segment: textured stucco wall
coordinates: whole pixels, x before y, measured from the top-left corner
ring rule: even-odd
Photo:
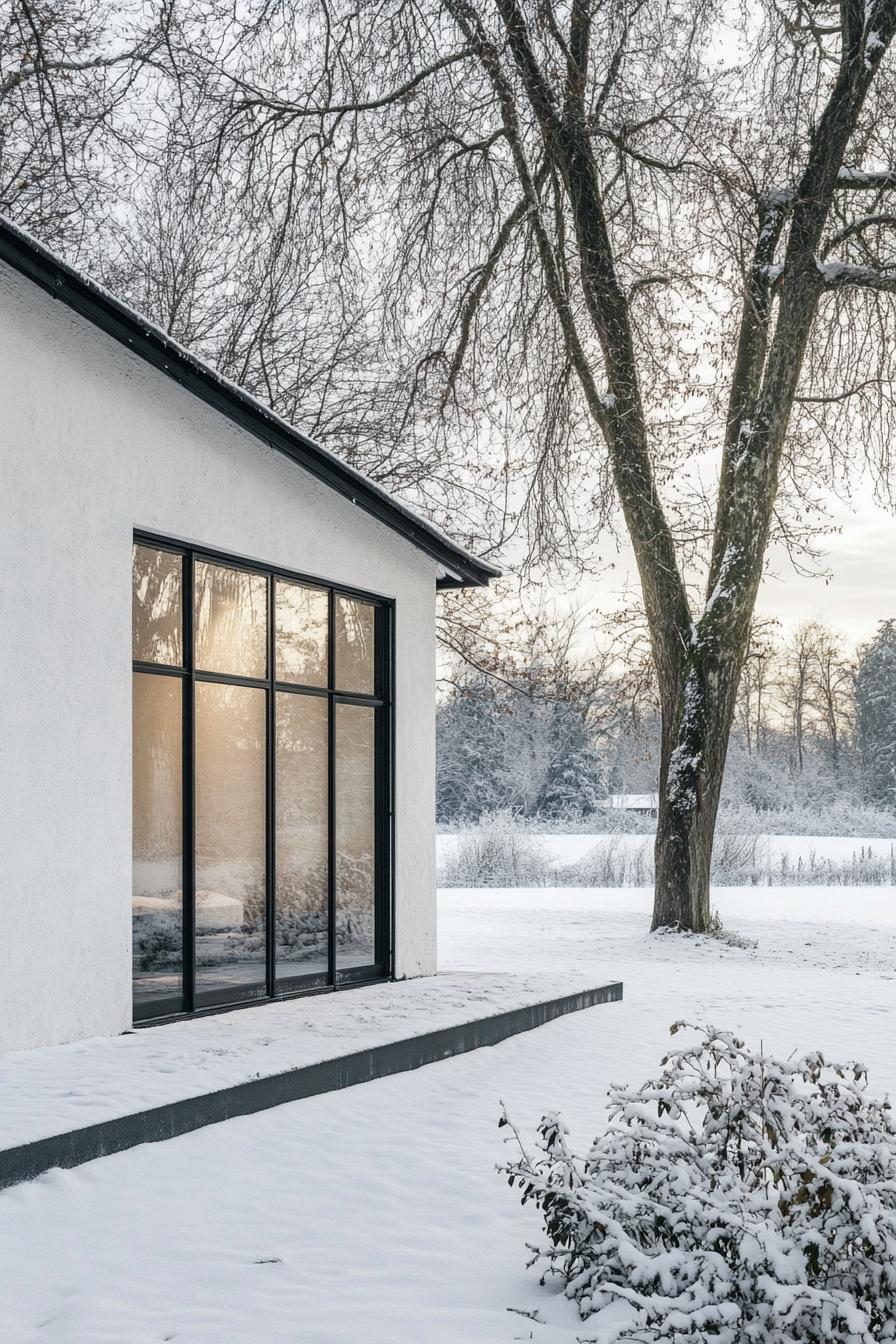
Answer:
[[[427,974],[435,971],[434,791],[434,561],[219,415],[0,263],[0,880],[0,1050],[118,1032],[130,1024],[131,785],[130,556],[133,529],[142,528],[396,599],[396,974]]]

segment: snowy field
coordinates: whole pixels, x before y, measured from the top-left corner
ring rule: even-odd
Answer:
[[[775,863],[785,856],[792,865],[801,860],[806,863],[814,856],[816,860],[848,861],[862,854],[885,861],[896,843],[890,838],[870,837],[804,835],[759,835],[757,839],[762,849],[763,858]],[[654,835],[598,832],[569,834],[528,832],[524,835],[538,844],[556,864],[577,864],[598,846],[613,846],[621,853],[651,855],[653,849]],[[463,833],[437,835],[437,860],[442,863],[462,840]]]
[[[539,1237],[538,1223],[493,1172],[505,1151],[496,1123],[500,1098],[527,1132],[545,1108],[560,1108],[581,1148],[600,1125],[609,1080],[637,1082],[654,1071],[668,1041],[667,1026],[679,1016],[736,1029],[780,1054],[812,1047],[868,1063],[874,1090],[896,1092],[896,893],[886,889],[720,889],[714,898],[728,926],[758,941],[757,949],[737,949],[709,940],[647,936],[648,891],[453,890],[440,897],[441,962],[455,972],[557,970],[580,978],[597,968],[625,981],[625,1001],[579,1013],[490,1049],[346,1091],[302,1101],[99,1161],[0,1193],[0,1286],[4,1342],[45,1344],[415,1344],[571,1344],[596,1337],[595,1323],[581,1323],[573,1306],[525,1270],[525,1242]]]

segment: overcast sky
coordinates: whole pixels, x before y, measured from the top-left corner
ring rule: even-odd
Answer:
[[[775,615],[788,627],[817,616],[844,633],[853,644],[868,638],[882,619],[896,616],[896,518],[870,501],[863,501],[854,511],[838,510],[836,520],[841,531],[824,540],[831,579],[802,577],[794,573],[786,558],[775,557],[772,574],[763,582],[759,602],[763,614]]]
[[[779,618],[784,634],[804,620],[819,618],[844,635],[849,644],[854,646],[872,635],[879,620],[896,616],[896,518],[875,503],[868,490],[857,496],[850,507],[835,503],[831,508],[831,521],[839,530],[819,541],[826,553],[825,566],[830,570],[831,578],[803,576],[795,572],[783,548],[774,550],[769,572],[763,583],[758,600],[758,614]],[[638,579],[632,552],[623,546],[614,565],[594,582],[593,602],[598,609],[607,614],[624,602],[625,587],[637,592]],[[580,589],[576,596],[576,606],[592,605]]]

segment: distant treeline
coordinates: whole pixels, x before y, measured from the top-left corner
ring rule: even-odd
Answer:
[[[568,626],[553,631],[542,625],[527,654],[517,650],[454,663],[437,715],[437,814],[441,823],[468,822],[503,808],[525,818],[578,821],[601,814],[609,794],[650,792],[658,785],[659,722],[655,687],[643,651],[621,655],[618,645],[582,663],[572,656]],[[884,620],[873,638],[853,656],[835,633],[818,621],[804,624],[783,640],[772,623],[755,632],[740,688],[736,723],[729,754],[722,805],[729,809],[792,813],[794,830],[805,830],[812,816],[832,818],[869,807],[896,814],[896,620]]]

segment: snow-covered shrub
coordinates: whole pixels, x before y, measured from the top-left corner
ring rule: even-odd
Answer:
[[[153,971],[157,972],[178,969],[183,953],[183,938],[180,928],[172,921],[167,924],[161,924],[144,932],[139,932],[139,926],[135,920],[135,933],[133,947],[134,962],[141,972]]]
[[[578,829],[585,832],[648,835],[653,835],[656,830],[656,817],[644,812],[620,808],[604,807],[586,819]]]
[[[649,885],[653,883],[653,844],[625,844],[618,834],[602,836],[599,843],[591,848],[578,862],[559,867],[554,877],[557,885],[591,888],[607,888]]]
[[[785,853],[778,856],[774,864],[769,866],[768,880],[771,885],[872,886],[892,886],[896,881],[896,851],[892,844],[885,848],[860,845],[847,856],[836,858],[819,856],[811,845],[807,853],[792,859]]]
[[[719,827],[730,832],[760,832],[770,835],[812,835],[896,838],[896,813],[858,802],[847,795],[807,805],[799,802],[788,802],[786,792],[782,789],[776,803],[764,808],[757,808],[738,801],[723,801],[719,814]]]
[[[738,833],[723,831],[717,833],[714,840],[712,859],[712,880],[721,885],[753,885],[765,880],[768,860],[767,845],[756,832],[745,831]]]
[[[718,911],[713,909],[706,931],[706,936],[710,937],[729,947],[745,950],[755,950],[758,946],[758,942],[725,926]],[[658,929],[653,931],[653,937],[664,933],[680,938],[682,934],[673,930]],[[690,935],[698,938],[704,935]]]
[[[552,875],[550,860],[536,837],[527,833],[525,825],[511,812],[503,810],[485,815],[479,823],[460,834],[440,865],[439,884],[444,887],[530,887],[547,885]]]
[[[716,1341],[720,1344],[879,1344],[896,1339],[896,1131],[888,1104],[869,1098],[862,1064],[829,1064],[817,1053],[784,1061],[749,1049],[735,1036],[706,1027],[695,1045],[669,1053],[659,1077],[636,1089],[616,1086],[610,1090],[609,1125],[584,1160],[572,1155],[562,1119],[548,1114],[540,1124],[537,1157],[526,1153],[501,1170],[542,1212],[549,1243],[534,1256],[549,1273],[560,1274],[589,1324],[588,1337],[605,1344],[618,1340]]]

